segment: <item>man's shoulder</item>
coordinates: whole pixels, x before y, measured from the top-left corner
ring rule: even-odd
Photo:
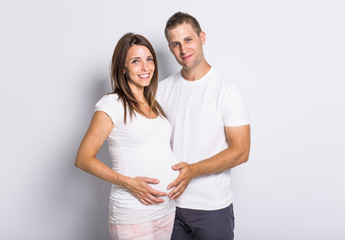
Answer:
[[[177,72],[164,79],[159,82],[159,87],[168,85],[172,83],[179,77],[180,73],[181,72]]]
[[[164,95],[168,92],[173,90],[172,89],[177,85],[175,84],[179,82],[179,81],[180,73],[178,72],[174,74],[173,74],[159,82],[157,92],[158,97],[161,97],[158,95]]]
[[[164,105],[165,100],[166,102],[167,97],[171,95],[171,93],[174,89],[176,87],[176,83],[181,82],[177,80],[179,79],[180,73],[178,72],[174,74],[173,74],[159,82],[158,87],[156,94],[156,99],[157,99],[159,103]]]
[[[235,81],[228,76],[220,72],[214,70],[212,75],[212,79],[213,79],[212,83],[219,87],[220,91],[223,92],[230,92],[234,89],[237,89],[238,87],[238,86]]]

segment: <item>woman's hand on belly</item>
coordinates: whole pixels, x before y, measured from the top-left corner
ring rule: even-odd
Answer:
[[[164,202],[164,200],[158,197],[164,196],[167,196],[167,193],[156,190],[149,186],[148,184],[158,184],[160,181],[157,179],[146,177],[133,177],[135,178],[130,178],[126,181],[125,186],[133,196],[137,198],[140,202],[146,205],[157,204]]]

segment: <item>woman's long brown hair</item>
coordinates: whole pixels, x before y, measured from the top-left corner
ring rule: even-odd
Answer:
[[[119,40],[115,48],[112,59],[111,70],[111,80],[113,92],[111,93],[116,93],[123,104],[124,108],[124,122],[126,123],[127,110],[129,110],[130,119],[134,115],[136,110],[140,114],[146,115],[140,110],[139,103],[134,96],[129,86],[127,77],[124,73],[125,65],[125,61],[127,53],[131,46],[136,45],[141,45],[147,47],[150,51],[152,55],[154,62],[155,66],[155,70],[153,76],[149,85],[144,88],[144,96],[148,102],[153,112],[157,115],[161,116],[166,117],[161,107],[155,99],[155,97],[158,85],[158,67],[156,55],[154,50],[152,46],[148,40],[144,37],[138,34],[131,33],[127,33]]]

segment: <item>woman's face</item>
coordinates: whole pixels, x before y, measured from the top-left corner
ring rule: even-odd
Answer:
[[[130,47],[127,53],[124,72],[126,73],[130,88],[131,88],[133,92],[134,88],[138,90],[142,90],[149,85],[152,78],[155,70],[155,66],[153,57],[150,51],[147,47],[140,45],[134,45]]]

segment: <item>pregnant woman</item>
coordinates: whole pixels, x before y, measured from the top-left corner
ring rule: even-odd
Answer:
[[[171,126],[155,97],[158,83],[158,71],[156,55],[153,48],[147,39],[140,35],[131,33],[127,33],[120,39],[115,48],[112,60],[111,73],[113,92],[106,95],[97,102],[94,115],[79,148],[76,160],[77,167],[97,177],[112,183],[109,206],[109,228],[112,239],[170,239],[174,221],[175,209],[175,203],[167,197],[167,187],[177,176],[178,172],[172,170],[171,166],[176,163],[170,145]],[[106,139],[107,139],[112,165],[112,170],[96,158],[97,153]]]

